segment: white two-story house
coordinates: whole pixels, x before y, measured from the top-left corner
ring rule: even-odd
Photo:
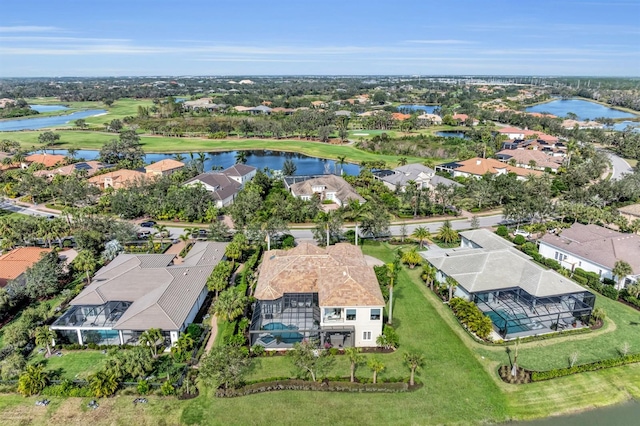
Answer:
[[[255,293],[256,301],[250,329],[251,345],[260,345],[270,350],[291,348],[295,343],[305,340],[318,340],[323,347],[375,347],[377,338],[382,334],[384,301],[373,268],[368,266],[360,249],[350,244],[336,244],[325,249],[304,242],[291,250],[272,250],[265,253],[260,269]]]

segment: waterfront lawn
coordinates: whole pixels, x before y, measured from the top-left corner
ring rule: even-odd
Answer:
[[[46,370],[50,371],[57,375],[62,379],[67,379],[71,380],[78,379],[86,379],[93,373],[100,369],[106,356],[102,351],[88,350],[78,350],[72,351],[62,350],[63,356],[52,355],[48,359],[44,356],[46,352],[38,355],[37,350],[29,359],[29,363],[44,363]]]
[[[165,152],[169,153],[195,151],[212,152],[242,150],[263,150],[296,152],[315,157],[331,159],[337,159],[342,156],[346,157],[346,161],[352,163],[359,163],[363,161],[385,161],[388,166],[395,166],[403,156],[380,155],[358,149],[351,145],[337,145],[305,140],[269,140],[257,139],[235,140],[215,140],[203,138],[185,138],[150,136],[141,135],[141,142],[146,152]],[[62,131],[56,131],[61,137],[56,149],[65,149],[70,148],[99,150],[103,144],[117,137],[116,133],[81,131]],[[35,146],[39,146],[38,136],[46,130],[34,131],[14,132],[10,134],[10,139],[20,142],[23,148],[31,149]],[[410,163],[421,163],[425,159],[416,157],[405,157]],[[103,115],[101,122],[107,121]]]

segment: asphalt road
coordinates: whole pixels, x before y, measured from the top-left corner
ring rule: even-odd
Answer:
[[[633,170],[629,163],[622,158],[610,152],[606,151],[606,153],[610,160],[612,165],[613,171],[611,179],[616,180],[621,179],[624,174],[633,172]]]
[[[57,216],[57,214],[35,210],[35,209],[24,207],[15,204],[11,202],[4,201],[0,201],[0,209],[2,209],[13,212],[21,214],[36,216]]]

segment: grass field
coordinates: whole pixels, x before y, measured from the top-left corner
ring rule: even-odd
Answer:
[[[63,356],[59,357],[54,355],[47,359],[45,358],[44,354],[34,354],[29,359],[29,363],[34,363],[43,362],[46,369],[55,373],[62,378],[71,380],[78,379],[87,379],[89,375],[100,369],[106,356],[102,351],[87,350],[79,351],[70,351],[62,350]]]
[[[268,150],[292,152],[296,152],[315,157],[331,159],[338,159],[338,157],[345,156],[347,162],[358,163],[364,161],[384,161],[389,165],[395,165],[402,156],[380,155],[360,150],[350,145],[336,145],[318,142],[301,140],[267,140],[257,139],[235,140],[215,140],[200,138],[185,138],[142,136],[141,141],[145,152],[177,152],[200,151],[208,152],[242,150]],[[60,136],[60,142],[55,148],[62,149],[70,148],[99,150],[104,143],[116,138],[118,134],[103,132],[71,131],[56,131]],[[8,138],[20,142],[25,149],[31,149],[40,145],[37,140],[40,131],[24,131],[7,134]],[[423,162],[424,158],[406,157],[409,162]]]
[[[230,399],[217,399],[205,388],[198,398],[187,401],[151,396],[148,405],[134,407],[131,403],[133,396],[122,396],[100,400],[101,407],[94,412],[86,409],[87,398],[52,398],[52,404],[46,408],[34,407],[34,399],[8,395],[0,397],[0,424],[30,424],[41,425],[76,424],[109,425],[130,424],[133,418],[138,425],[167,425],[180,424],[195,425],[298,424],[302,422],[321,425],[352,424],[479,424],[538,417],[587,409],[640,397],[640,365],[632,365],[522,386],[508,385],[500,381],[495,373],[496,366],[505,361],[504,347],[482,354],[486,347],[475,344],[455,321],[442,304],[419,280],[419,270],[401,270],[395,290],[394,325],[399,333],[401,347],[396,353],[378,356],[388,367],[380,377],[407,376],[408,370],[401,362],[402,353],[409,350],[421,351],[427,360],[417,377],[425,385],[416,392],[401,394],[355,394],[308,392],[277,392]],[[545,342],[522,345],[521,356],[523,364],[550,356],[546,348],[554,345],[563,357],[576,337],[558,339],[552,344]],[[288,376],[293,372],[288,357],[261,358],[250,378]],[[629,313],[610,313],[612,319],[600,333],[586,336],[595,340],[582,340],[580,348],[616,332]],[[381,244],[364,246],[364,252],[387,262],[393,259],[392,248]],[[329,374],[348,375],[348,364],[339,356]],[[359,366],[357,376],[370,377],[370,371],[366,366]],[[613,306],[604,306],[614,312]]]
[[[31,104],[54,105],[64,105],[72,109],[73,111],[64,111],[51,113],[47,113],[46,116],[55,115],[68,114],[72,112],[76,110],[97,109],[102,109],[107,110],[107,115],[86,118],[85,121],[90,125],[101,125],[114,119],[118,119],[122,120],[124,117],[136,115],[138,106],[143,106],[147,107],[153,105],[152,101],[148,99],[135,99],[125,98],[117,100],[109,108],[101,101],[90,102],[92,101],[78,102],[62,102],[56,98],[30,98],[25,100]],[[70,123],[69,127],[73,127],[73,123]],[[42,113],[38,116],[44,116]]]

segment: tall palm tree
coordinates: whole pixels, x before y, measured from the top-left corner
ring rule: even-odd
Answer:
[[[344,213],[346,219],[355,221],[355,245],[358,245],[359,230],[359,226],[362,221],[372,215],[369,209],[367,204],[362,204],[357,200],[351,200],[347,208]]]
[[[167,227],[168,226],[156,224],[155,227],[155,228],[160,236],[161,240],[161,244],[165,243],[164,242],[164,238],[168,236],[169,235]]]
[[[449,292],[449,296],[448,298],[449,302],[453,297],[453,294],[458,284],[456,280],[451,277],[447,276],[445,280],[445,282]]]
[[[347,347],[344,352],[348,359],[350,363],[350,381],[353,382],[355,381],[355,374],[356,366],[363,361],[364,357],[361,353],[361,349],[357,347]]]
[[[234,320],[241,315],[242,315],[248,302],[248,299],[234,288],[230,288],[222,292],[221,292],[213,307],[213,311],[215,315],[230,322]]]
[[[237,151],[235,158],[236,164],[242,164],[246,163],[247,159],[247,155],[246,151]]]
[[[404,361],[409,367],[411,371],[410,380],[410,386],[413,386],[415,383],[414,379],[415,371],[421,367],[424,363],[425,358],[422,354],[415,352],[409,352],[404,354]]]
[[[338,159],[338,163],[340,166],[340,175],[343,175],[343,167],[346,161],[346,156],[338,156],[337,159]]]
[[[143,346],[148,347],[151,351],[153,357],[156,358],[158,354],[158,347],[159,343],[163,340],[163,336],[161,330],[156,328],[152,328],[140,334],[139,340],[139,344]]]
[[[387,324],[392,325],[393,313],[393,293],[395,282],[397,278],[399,267],[399,262],[387,263],[387,277],[389,278],[389,282],[388,286],[389,290],[389,310],[388,308],[389,315]]]
[[[116,376],[111,372],[105,370],[101,370],[90,376],[89,381],[89,386],[92,392],[95,397],[107,397],[113,394],[116,390],[118,386],[118,382]]]
[[[92,251],[86,249],[82,249],[78,254],[74,261],[74,265],[80,270],[86,273],[87,284],[91,284],[91,275],[96,269],[98,265],[98,261]]]
[[[35,339],[36,345],[41,346],[45,346],[47,351],[47,356],[51,356],[51,347],[54,343],[54,340],[56,336],[55,332],[51,328],[47,326],[38,327],[35,331]]]
[[[423,226],[418,226],[414,231],[412,234],[413,237],[419,240],[420,248],[421,249],[423,248],[424,240],[431,238],[431,236],[430,232],[427,227]]]
[[[450,244],[455,242],[459,240],[458,232],[452,228],[451,222],[449,220],[445,220],[443,224],[438,230],[437,238],[444,243]]]
[[[622,260],[615,261],[614,267],[612,271],[613,275],[617,278],[618,282],[618,289],[622,289],[626,280],[626,276],[633,273],[631,266],[626,261]]]
[[[423,265],[423,271],[421,275],[421,277],[430,288],[433,292],[433,285],[435,281],[437,272],[436,268],[425,262]]]
[[[185,160],[185,156],[183,154],[179,153],[176,153],[173,158],[177,161],[183,162]]]
[[[405,157],[401,157],[398,161],[399,166],[403,166],[407,164],[408,162],[407,158]]]
[[[385,369],[385,366],[378,358],[374,357],[370,357],[367,363],[369,368],[373,371],[373,383],[376,384],[377,382],[377,375]]]

